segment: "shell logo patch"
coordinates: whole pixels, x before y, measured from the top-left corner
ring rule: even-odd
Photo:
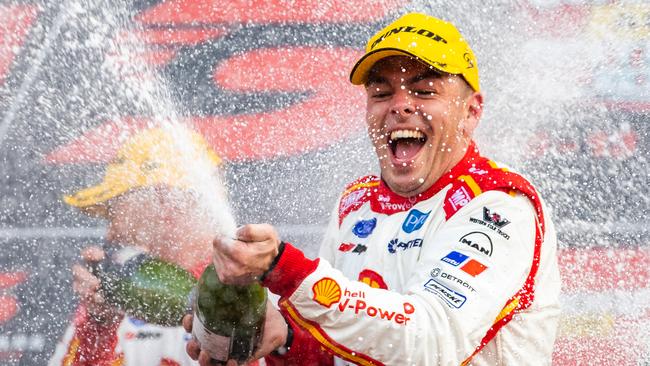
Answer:
[[[365,269],[359,273],[358,280],[368,285],[373,288],[388,289],[388,287],[384,280],[382,276],[376,272],[369,269]]]
[[[314,301],[328,308],[333,304],[338,302],[341,298],[341,289],[339,285],[335,280],[331,278],[326,277],[321,279],[314,284],[312,288]]]

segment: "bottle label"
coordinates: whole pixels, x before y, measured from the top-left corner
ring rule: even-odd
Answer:
[[[207,352],[213,359],[223,362],[227,361],[230,350],[232,337],[227,337],[213,333],[205,327],[203,323],[195,313],[193,317],[192,333],[200,345],[202,350]]]

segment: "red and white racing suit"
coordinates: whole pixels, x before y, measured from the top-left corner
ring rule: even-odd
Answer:
[[[182,327],[165,327],[146,323],[132,318],[126,317],[119,323],[106,324],[97,322],[86,316],[83,308],[79,308],[75,319],[58,344],[54,354],[50,361],[49,366],[119,366],[123,365],[144,366],[162,366],[199,365],[186,354],[185,345],[190,336]]]
[[[556,236],[549,216],[534,188],[522,177],[481,156],[473,143],[462,161],[425,192],[415,197],[405,198],[393,193],[378,177],[364,177],[349,185],[343,194],[328,229],[317,260],[308,259],[296,248],[287,243],[275,267],[265,279],[264,285],[280,296],[280,308],[295,333],[289,352],[282,357],[288,364],[303,365],[319,364],[400,365],[550,365],[560,308],[558,298],[561,287],[556,256]],[[273,357],[266,360],[273,366]]]

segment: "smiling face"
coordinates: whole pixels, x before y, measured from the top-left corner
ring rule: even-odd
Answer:
[[[395,193],[407,197],[413,196],[425,191],[463,158],[482,111],[482,97],[480,93],[474,92],[459,75],[442,74],[433,68],[408,56],[392,56],[381,60],[375,64],[371,70],[366,84],[367,100],[367,127],[380,163],[382,178]]]

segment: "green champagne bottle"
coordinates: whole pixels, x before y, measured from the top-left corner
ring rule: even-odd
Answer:
[[[194,312],[192,332],[194,337],[205,351],[215,360],[223,362],[232,359],[243,362],[251,357],[262,335],[265,318],[267,295],[266,291],[260,284],[256,283],[246,286],[225,285],[219,280],[213,265],[209,265],[204,271],[198,282],[194,302]]]
[[[90,270],[101,280],[101,292],[107,302],[134,317],[150,323],[166,326],[178,326],[188,307],[190,294],[197,281],[189,272],[177,265],[153,257],[134,247],[109,244],[104,246],[106,259]]]

